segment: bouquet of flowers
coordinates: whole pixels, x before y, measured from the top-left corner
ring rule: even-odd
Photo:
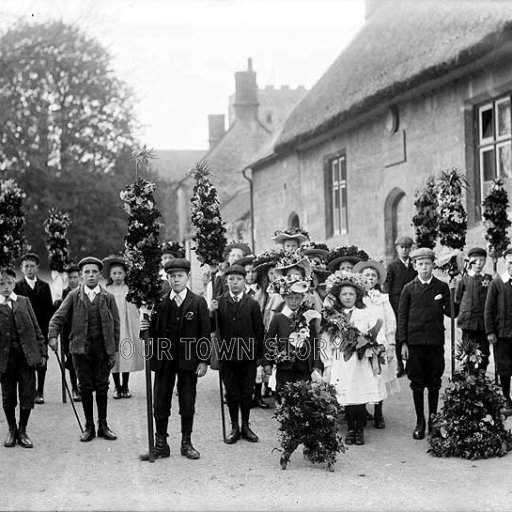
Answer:
[[[25,215],[22,205],[23,199],[25,195],[13,179],[10,179],[0,182],[0,267],[12,266],[20,256],[24,252],[31,248],[27,243],[24,235]]]
[[[436,243],[438,232],[438,226],[439,218],[438,207],[437,188],[434,176],[429,176],[426,181],[425,186],[422,190],[418,190],[415,195],[414,205],[417,212],[412,219],[412,223],[415,228],[416,234],[416,245],[419,247],[426,247],[433,249]]]
[[[300,444],[304,444],[304,456],[313,463],[321,463],[326,464],[329,471],[334,471],[334,467],[338,453],[345,453],[345,448],[339,432],[339,423],[342,410],[336,398],[336,393],[334,387],[325,383],[311,383],[303,381],[285,384],[280,392],[282,401],[274,415],[279,424],[280,449],[275,448],[283,454],[280,459],[281,469],[285,470],[292,454]]]
[[[124,208],[128,215],[128,231],[125,237],[125,245],[124,256],[126,263],[126,283],[130,289],[126,299],[140,308],[144,304],[150,306],[156,304],[160,299],[160,284],[159,273],[161,254],[161,248],[159,240],[160,224],[159,220],[160,214],[155,205],[154,193],[156,188],[156,184],[139,178],[135,183],[127,186],[120,194],[121,200],[125,203]]]
[[[69,262],[69,242],[67,238],[67,233],[71,223],[70,214],[59,209],[52,207],[49,211],[49,215],[43,224],[45,231],[48,236],[46,244],[48,252],[50,265],[50,269],[61,273]]]
[[[492,382],[479,367],[481,360],[481,354],[474,340],[465,340],[459,345],[456,358],[461,362],[462,370],[455,373],[453,379],[445,391],[443,409],[432,418],[432,433],[429,439],[430,446],[429,453],[438,457],[454,456],[472,460],[506,455],[512,448],[512,433],[505,428],[503,409],[506,404],[501,388]]]
[[[195,182],[193,193],[191,200],[192,206],[192,213],[191,217],[194,227],[194,234],[193,239],[196,245],[195,250],[199,261],[203,264],[212,265],[217,264],[223,261],[223,256],[226,245],[226,239],[225,237],[226,229],[221,217],[220,208],[217,191],[209,179],[211,172],[207,165],[204,161],[199,161],[191,172]]]
[[[386,355],[385,346],[377,342],[377,335],[383,323],[380,318],[377,322],[367,334],[364,334],[350,322],[348,315],[343,311],[327,306],[322,311],[322,316],[324,320],[324,325],[323,329],[331,335],[333,339],[340,340],[336,349],[342,352],[345,361],[348,361],[355,353],[360,361],[366,355],[370,360],[374,374],[377,375],[381,373],[382,367],[386,362]]]

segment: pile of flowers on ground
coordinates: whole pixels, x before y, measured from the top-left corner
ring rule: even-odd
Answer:
[[[161,256],[161,246],[159,240],[160,223],[159,219],[160,215],[155,203],[154,195],[156,184],[140,178],[135,183],[127,186],[120,196],[124,203],[124,208],[128,215],[128,229],[125,239],[124,257],[126,261],[126,283],[130,289],[126,299],[140,308],[144,303],[148,306],[156,304],[160,298],[160,283],[159,272]]]
[[[432,433],[429,439],[430,447],[429,452],[438,457],[448,457],[453,456],[473,460],[506,455],[512,448],[512,436],[510,430],[505,430],[503,410],[506,404],[501,388],[493,383],[478,366],[481,361],[481,354],[473,340],[463,340],[459,346],[456,357],[461,362],[462,370],[457,372],[445,392],[442,410],[433,418]]]
[[[25,217],[25,213],[22,205],[25,195],[21,190],[15,180],[10,179],[0,182],[0,267],[13,266],[21,254],[29,249],[24,235]]]
[[[337,454],[346,452],[339,431],[339,425],[342,409],[337,400],[334,387],[326,383],[313,383],[301,381],[301,382],[285,384],[280,392],[282,403],[278,406],[274,416],[279,423],[280,451],[282,455],[280,459],[281,468],[285,470],[292,454],[301,443],[304,447],[304,456],[313,463],[321,463],[326,464],[328,470],[333,471],[337,458]]]
[[[50,265],[50,269],[59,272],[63,272],[65,267],[69,264],[69,242],[67,238],[68,229],[71,223],[70,214],[58,208],[52,207],[49,211],[49,215],[43,224],[45,231],[48,236],[46,243]]]

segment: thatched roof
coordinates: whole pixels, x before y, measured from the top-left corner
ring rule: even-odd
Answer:
[[[275,148],[277,152],[290,149],[297,144],[327,132],[347,121],[393,99],[398,95],[474,61],[501,47],[505,41],[512,41],[512,2],[508,0],[488,0],[484,1],[466,0],[418,0],[410,1],[397,0],[388,2],[380,7],[287,119]]]

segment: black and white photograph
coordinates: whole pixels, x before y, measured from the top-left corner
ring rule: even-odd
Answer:
[[[512,510],[512,430],[512,0],[0,0],[0,426],[0,511],[448,511]]]

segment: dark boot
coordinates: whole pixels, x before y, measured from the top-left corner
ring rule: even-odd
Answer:
[[[248,422],[244,422],[242,423],[241,436],[244,440],[245,439],[250,442],[258,442],[259,440],[258,436],[251,430]]]
[[[129,372],[123,372],[122,377],[123,384],[122,385],[122,398],[131,398],[131,393],[128,386],[129,382]]]
[[[170,455],[170,448],[167,441],[168,434],[156,433],[155,437],[154,452],[154,456],[155,460],[159,458],[168,458]],[[149,461],[149,453],[140,456],[140,460],[145,461]]]
[[[429,436],[432,432],[432,428],[433,418],[437,413],[439,397],[439,390],[435,389],[428,389],[428,404],[429,408],[428,429]]]
[[[102,437],[107,440],[115,440],[117,439],[117,435],[108,427],[107,420],[105,419],[98,419],[98,431],[97,433],[98,437]]]
[[[19,445],[25,448],[33,448],[33,444],[32,442],[26,433],[26,426],[20,423],[19,428],[18,426],[17,439]]]
[[[181,443],[181,455],[182,455],[190,459],[195,460],[200,458],[200,454],[193,446],[191,442],[191,433],[183,433]]]
[[[424,413],[424,389],[420,390],[413,390],[413,398],[417,419],[417,423],[412,435],[413,439],[418,440],[424,439],[425,435],[425,431],[426,425]]]
[[[226,436],[225,443],[228,444],[235,444],[240,438],[240,429],[238,423],[232,423],[232,429],[230,433]]]
[[[364,427],[366,424],[366,419],[368,412],[365,405],[359,405],[356,409],[356,418],[355,441],[355,445],[365,445],[364,432]]]
[[[44,388],[46,373],[46,368],[41,368],[36,370],[37,376],[37,391],[36,396],[34,402],[37,404],[44,404]]]
[[[121,384],[120,379],[120,374],[117,372],[113,372],[112,375],[114,382],[114,387],[115,385],[113,396],[114,399],[120,399],[123,397],[123,393]]]
[[[347,422],[348,428],[347,434],[345,440],[345,444],[349,445],[353,445],[355,442],[355,434],[356,424],[354,406],[345,406],[345,414]]]
[[[9,428],[7,436],[4,442],[4,446],[7,447],[14,447],[16,443],[18,436],[18,432],[15,424],[12,425],[9,425]]]
[[[86,423],[84,431],[81,436],[81,442],[89,442],[96,436],[96,432],[94,422],[91,420],[87,420]]]
[[[379,403],[375,404],[374,411],[374,427],[377,429],[384,429],[385,427],[385,422],[383,416],[382,407],[383,409],[383,403],[381,400]]]

